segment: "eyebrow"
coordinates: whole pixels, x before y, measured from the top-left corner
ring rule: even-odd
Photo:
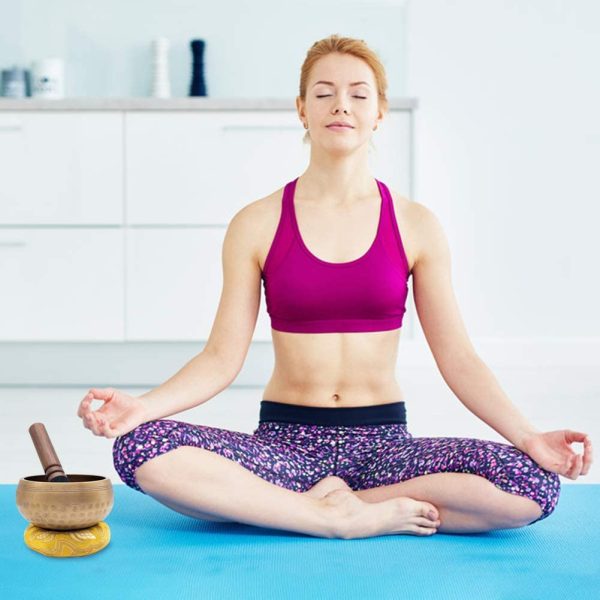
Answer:
[[[335,85],[333,82],[320,80],[313,85],[313,87],[319,84],[324,84],[333,86]],[[350,84],[350,86],[354,86],[362,84],[369,86],[368,82],[362,81],[358,81],[360,82],[355,82]]]

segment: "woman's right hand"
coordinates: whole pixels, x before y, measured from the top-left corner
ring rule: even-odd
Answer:
[[[147,420],[146,404],[140,398],[131,396],[113,388],[106,388],[102,389],[92,388],[80,403],[77,414],[83,420],[84,426],[92,431],[95,435],[113,438],[126,434]],[[93,411],[91,404],[93,400],[101,400],[104,404],[98,409]]]

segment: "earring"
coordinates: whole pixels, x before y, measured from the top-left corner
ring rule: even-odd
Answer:
[[[305,129],[308,129],[308,127],[307,123],[303,123]]]

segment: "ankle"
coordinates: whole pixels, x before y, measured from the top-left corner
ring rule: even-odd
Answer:
[[[363,503],[351,490],[341,489],[337,489],[317,500],[326,523],[325,528],[327,537],[342,539],[352,539],[354,531],[354,521],[359,508],[357,505]]]

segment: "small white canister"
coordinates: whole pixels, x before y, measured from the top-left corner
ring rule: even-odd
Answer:
[[[64,63],[62,59],[58,58],[48,58],[32,62],[31,75],[31,93],[33,97],[59,99],[64,98]]]

